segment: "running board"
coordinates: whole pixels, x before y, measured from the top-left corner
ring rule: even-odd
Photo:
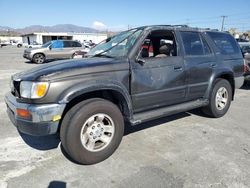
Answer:
[[[184,112],[197,108],[208,105],[209,104],[208,100],[200,99],[198,100],[192,101],[180,104],[157,109],[149,111],[139,113],[135,114],[134,115],[132,120],[130,120],[130,123],[133,125],[139,124],[143,122],[144,122],[158,118],[175,114],[182,112]]]

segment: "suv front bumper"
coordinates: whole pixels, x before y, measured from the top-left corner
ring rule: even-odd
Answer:
[[[17,102],[15,97],[10,93],[9,93],[5,96],[5,100],[7,107],[7,112],[9,117],[12,122],[17,128],[19,131],[30,135],[38,136],[42,136],[56,133],[58,129],[60,119],[62,115],[65,108],[65,104],[31,104],[21,103]],[[30,112],[31,116],[29,119],[25,119],[17,115],[17,109],[22,109],[27,110]]]
[[[32,54],[30,53],[24,52],[23,57],[24,58],[29,59],[27,60],[32,60]]]

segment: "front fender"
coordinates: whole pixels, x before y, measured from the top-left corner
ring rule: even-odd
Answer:
[[[112,80],[97,80],[93,81],[89,81],[81,83],[76,84],[67,89],[60,95],[58,100],[59,102],[59,104],[63,104],[68,103],[73,99],[77,97],[87,93],[96,91],[109,90],[119,92],[124,98],[125,99],[129,109],[130,114],[132,114],[132,104],[131,99],[129,93],[127,89],[122,83]]]

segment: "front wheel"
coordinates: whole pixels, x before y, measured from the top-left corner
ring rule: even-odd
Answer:
[[[34,55],[32,60],[34,63],[41,64],[45,62],[45,56],[43,54],[39,53]]]
[[[124,130],[124,122],[123,117],[119,109],[116,105],[109,101],[103,99],[93,98],[82,102],[76,105],[71,109],[67,112],[62,122],[60,133],[61,142],[63,147],[68,154],[76,161],[82,164],[92,164],[100,162],[104,160],[110,156],[116,149],[119,145],[123,136]]]
[[[209,105],[205,107],[202,108],[202,111],[207,115],[211,117],[218,118],[224,116],[227,112],[230,106],[232,98],[232,89],[231,85],[227,80],[223,79],[217,79],[212,90],[212,92],[209,99]]]

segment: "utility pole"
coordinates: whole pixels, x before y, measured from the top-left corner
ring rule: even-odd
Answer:
[[[221,31],[225,30],[224,29],[225,18],[227,18],[227,16],[223,15],[225,16],[221,16],[222,18],[222,22]]]

